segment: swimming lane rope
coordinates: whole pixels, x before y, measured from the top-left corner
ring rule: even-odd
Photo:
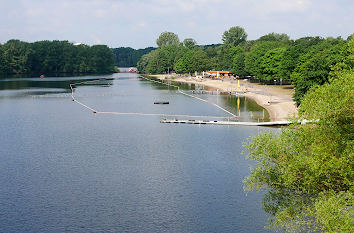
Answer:
[[[110,112],[98,111],[95,109],[84,104],[76,99],[74,94],[75,90],[75,87],[78,85],[96,82],[99,81],[104,81],[107,79],[95,79],[97,80],[93,80],[75,83],[70,84],[71,94],[72,101],[73,101],[80,105],[96,114],[104,114],[123,115],[127,115],[148,116],[152,116],[173,117],[180,117],[201,118],[219,118],[221,119],[228,118],[230,117],[211,116],[205,116],[187,115],[175,114],[153,113],[149,113],[127,112]],[[177,92],[181,94],[185,95],[189,97],[194,98],[207,103],[213,105],[218,108],[231,115],[231,117],[236,118],[237,116],[218,105],[216,104],[200,98],[186,93],[180,90],[179,86],[154,80],[141,76],[140,77],[142,78],[149,81],[177,88]]]
[[[213,105],[218,108],[229,114],[233,117],[237,117],[237,116],[230,112],[218,105],[212,102],[210,102],[201,98],[186,93],[180,90],[179,86],[174,85],[172,84],[161,82],[156,80],[152,80],[148,78],[141,76],[140,76],[141,78],[154,82],[177,88],[177,92],[181,93],[182,94],[199,100],[207,103]]]

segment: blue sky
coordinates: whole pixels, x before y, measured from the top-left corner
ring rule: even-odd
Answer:
[[[248,34],[248,39],[254,39],[271,32],[286,33],[293,39],[308,36],[336,37],[340,36],[345,38],[354,32],[354,0],[174,0],[73,0],[0,0],[0,43],[4,43],[10,39],[18,39],[30,42],[41,40],[66,40],[85,43],[90,45],[97,44],[106,44],[111,47],[129,46],[135,48],[142,48],[156,45],[155,41],[162,31],[170,31],[178,34],[180,39],[193,38],[200,44],[220,43],[223,32],[233,26],[243,26]]]

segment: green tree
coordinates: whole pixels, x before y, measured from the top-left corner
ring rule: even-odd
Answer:
[[[176,63],[174,68],[177,73],[186,73],[193,72],[192,69],[192,64],[191,66],[193,53],[192,51],[188,51],[188,52],[184,54],[184,56],[179,59]]]
[[[177,34],[170,32],[162,32],[159,37],[156,41],[157,44],[159,48],[161,48],[165,46],[172,45],[179,45],[180,42]]]
[[[210,58],[215,57],[217,54],[217,48],[221,45],[219,44],[210,44],[212,45],[207,45],[201,46]]]
[[[323,41],[323,39],[319,37],[305,37],[297,40],[292,43],[288,46],[286,52],[285,50],[283,58],[281,61],[281,75],[284,79],[288,79],[289,81],[291,73],[293,72],[299,61],[299,57],[300,57],[309,51],[311,47],[316,45],[322,41]]]
[[[74,50],[73,51],[75,55],[71,61],[68,61],[68,63],[72,65],[72,72],[81,73],[86,73],[97,72],[97,69],[94,68],[91,64],[92,64],[90,60],[94,57],[91,57],[90,50],[89,46],[82,44],[77,46],[76,46]],[[104,71],[101,72],[105,73]]]
[[[185,40],[184,38],[183,44],[184,46],[190,49],[193,49],[196,45],[197,44],[195,40],[191,38],[186,38]]]
[[[94,73],[108,73],[113,72],[114,63],[112,50],[105,45],[95,45],[89,48],[89,54],[90,58],[89,60],[90,66]]]
[[[137,66],[137,64],[141,57],[146,54],[151,52],[151,51],[157,49],[152,47],[148,47],[144,49],[140,49],[136,50],[132,48],[128,47],[119,47],[121,48],[116,48],[112,49],[114,58],[114,64],[119,67],[128,67]]]
[[[0,43],[0,74],[7,74],[9,72],[8,69],[9,66],[6,61],[3,54],[4,54],[4,48]]]
[[[3,59],[5,60],[4,65],[5,65],[4,69],[7,73],[16,74],[25,73],[29,72],[28,59],[31,52],[30,46],[29,43],[24,42],[17,40],[10,40],[5,44],[3,46]]]
[[[145,73],[143,74],[147,73],[147,72],[146,68],[149,62],[151,55],[151,53],[150,53],[143,55],[140,59],[137,64],[137,68],[140,73]]]
[[[207,70],[211,68],[211,65],[208,57],[206,53],[201,49],[196,49],[192,50],[193,54],[192,53],[191,70],[192,68],[191,72],[198,71],[196,72],[201,72]]]
[[[283,45],[282,43],[278,42],[264,41],[266,42],[259,42],[253,45],[249,53],[247,53],[245,60],[245,68],[247,72],[260,78],[262,78],[263,70],[261,66],[263,59],[263,57],[268,51],[281,46]]]
[[[349,70],[354,69],[354,38],[350,39],[352,40],[349,40],[344,49],[343,54],[343,59],[339,62],[337,62],[333,67],[332,65],[332,70],[330,73],[330,77],[332,78],[336,78],[338,72],[345,70]]]
[[[262,58],[262,60],[260,64],[260,68],[262,71],[260,76],[258,76],[264,80],[270,80],[276,78],[281,78],[282,73],[281,72],[281,61],[283,60],[284,54],[286,50],[286,47],[279,47],[274,49],[268,50]]]
[[[305,54],[300,57],[297,66],[294,71],[291,75],[291,79],[295,87],[294,99],[299,106],[302,99],[306,92],[313,86],[317,85],[321,85],[328,82],[329,73],[334,65],[344,60],[345,56],[344,57],[346,46],[345,41],[336,39],[327,39],[322,42],[311,48],[308,53]]]
[[[236,46],[242,42],[246,41],[247,37],[247,33],[245,32],[244,28],[237,26],[233,26],[235,27],[231,27],[228,31],[225,31],[222,37],[222,41],[227,45],[231,45]]]
[[[287,34],[283,33],[281,34],[272,32],[272,33],[267,34],[263,36],[258,39],[260,41],[280,41],[285,42],[290,40],[290,38]]]
[[[186,52],[190,50],[187,47],[178,45],[167,45],[150,52],[148,56],[144,56],[144,60],[138,62],[139,66],[139,71],[141,72],[153,74],[166,73],[169,71],[172,71],[175,66],[176,62],[182,57],[183,57]]]
[[[174,58],[174,62],[172,63],[176,64],[177,61],[182,57],[189,51],[192,50],[184,46],[178,46],[176,49],[176,51],[174,55],[175,56]]]
[[[101,45],[91,47],[83,44],[76,46],[67,41],[40,41],[32,43],[28,43],[17,40],[11,40],[1,47],[0,66],[0,73],[7,74],[30,74],[34,75],[54,73],[58,74],[63,73],[106,73],[113,72],[113,60],[112,51],[107,46]]]
[[[352,34],[347,37],[347,41],[349,41],[353,39],[354,37],[354,33]]]
[[[160,49],[159,49],[152,51],[150,54],[149,61],[146,67],[146,73],[155,74],[160,74],[165,72],[165,70],[168,66],[167,58],[164,56]]]
[[[236,47],[235,48],[235,54],[233,57],[232,69],[231,69],[234,74],[239,76],[243,77],[247,75],[249,75],[248,74],[245,69],[245,54],[246,56],[244,49],[239,46],[238,46]]]
[[[255,137],[246,145],[250,152],[248,157],[258,162],[257,166],[251,169],[251,175],[245,179],[245,190],[252,190],[266,189],[267,193],[263,201],[265,211],[271,214],[270,221],[270,226],[276,229],[284,229],[290,232],[354,232],[353,211],[353,190],[354,171],[353,166],[354,110],[353,106],[354,94],[354,71],[344,71],[335,79],[319,87],[311,89],[305,96],[300,107],[299,120],[308,120],[313,121],[305,125],[295,124],[289,128],[283,128],[281,134],[265,132]]]
[[[221,45],[216,48],[217,55],[215,56],[216,60],[216,66],[215,68],[219,70],[231,70],[233,66],[233,60],[234,56],[240,51],[237,48],[237,47],[230,45]]]
[[[190,50],[183,55],[185,56],[182,57],[176,62],[175,67],[175,71],[178,73],[184,73],[195,72],[195,71],[199,72],[204,71],[211,68],[210,62],[208,57],[206,53],[201,49],[193,49],[195,50]]]

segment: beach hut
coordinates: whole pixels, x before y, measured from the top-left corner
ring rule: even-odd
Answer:
[[[219,75],[224,76],[232,76],[232,72],[230,71],[217,71],[211,70],[213,71],[206,71],[207,74],[212,76],[216,76],[219,77]]]

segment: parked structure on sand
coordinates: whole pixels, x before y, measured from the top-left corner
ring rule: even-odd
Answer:
[[[133,73],[137,73],[137,68],[133,67],[130,67],[128,70],[128,72]]]
[[[233,75],[231,71],[217,71],[211,70],[213,71],[206,71],[206,74],[212,76],[216,76],[218,78],[221,76],[231,76]]]

